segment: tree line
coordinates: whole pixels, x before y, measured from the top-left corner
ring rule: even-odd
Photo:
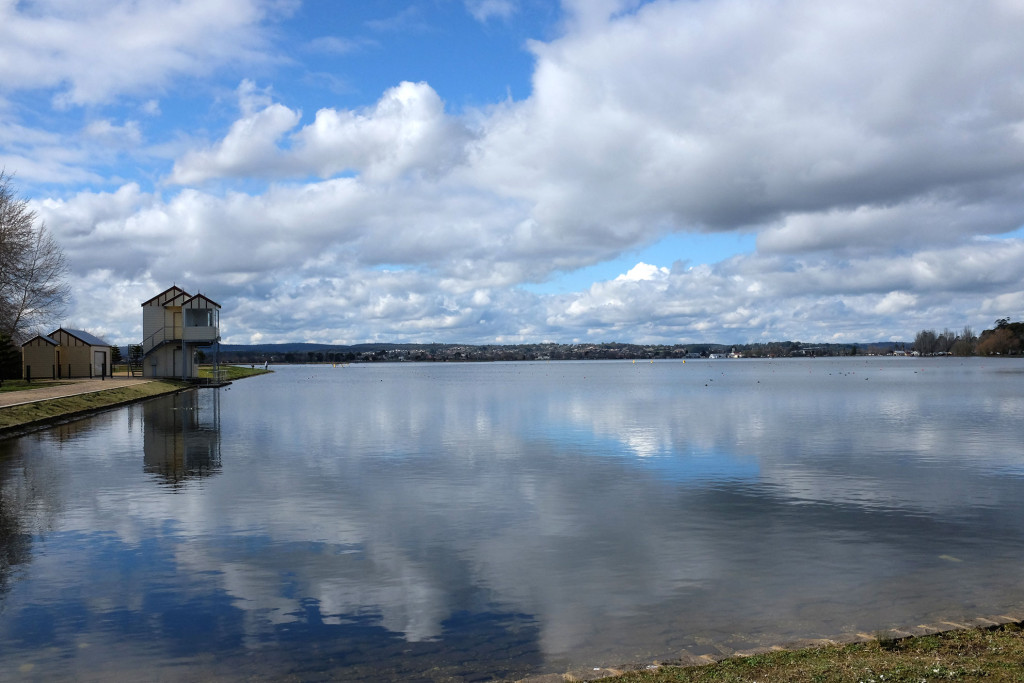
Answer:
[[[709,343],[690,344],[635,344],[615,342],[589,343],[530,343],[509,345],[489,344],[398,344],[394,343],[362,344],[352,346],[317,344],[304,344],[300,351],[290,344],[222,345],[219,354],[222,363],[353,363],[376,362],[461,362],[579,360],[652,360],[737,357],[746,358],[821,357],[891,354],[906,344],[893,342],[881,342],[873,344],[808,344],[797,341],[774,342],[730,345]]]
[[[1024,349],[1024,322],[1012,322],[1008,316],[996,320],[993,328],[984,330],[980,335],[975,335],[971,327],[967,325],[958,333],[946,328],[940,334],[933,330],[922,330],[917,333],[912,349],[922,355],[952,355],[957,356],[988,355],[1019,355]]]

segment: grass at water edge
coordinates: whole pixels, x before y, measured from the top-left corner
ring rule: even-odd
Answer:
[[[928,683],[951,680],[993,683],[1024,682],[1024,629],[1019,622],[997,627],[960,630],[902,639],[885,638],[863,643],[817,647],[790,651],[784,650],[727,659],[717,663],[690,667],[663,667],[652,670],[627,672],[608,680],[613,683],[823,683]]]
[[[272,370],[261,368],[253,368],[234,365],[220,365],[221,378],[227,381],[233,381],[264,374],[272,373]],[[200,365],[198,372],[199,377],[203,379],[208,379],[212,378],[212,366],[204,365]]]
[[[160,395],[176,392],[189,386],[175,381],[157,380],[136,385],[71,396],[0,408],[0,430],[9,430],[27,426],[37,422],[51,421]]]

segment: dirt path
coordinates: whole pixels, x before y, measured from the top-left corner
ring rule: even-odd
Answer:
[[[64,380],[61,385],[42,384],[37,388],[26,390],[0,393],[0,408],[94,392],[149,382],[154,380],[147,378],[133,378],[115,377],[117,378]]]

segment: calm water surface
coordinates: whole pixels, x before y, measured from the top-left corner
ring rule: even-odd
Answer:
[[[359,365],[278,367],[273,375],[151,401],[0,443],[0,678],[68,678],[438,680],[485,680],[649,661],[794,640],[1003,613],[1024,604],[1024,366],[1014,361],[871,359],[832,360]]]

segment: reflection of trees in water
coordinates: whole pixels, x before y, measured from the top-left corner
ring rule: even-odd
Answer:
[[[184,487],[190,479],[205,477],[219,472],[221,467],[219,390],[195,390],[176,394],[164,400],[151,401],[144,404],[144,470],[159,477],[161,483],[175,489]]]
[[[40,488],[29,481],[29,474],[23,469],[19,451],[14,440],[4,443],[0,441],[0,595],[8,591],[11,577],[18,566],[26,564],[31,560],[32,534],[32,520],[26,519],[29,509],[38,507],[35,499],[39,497]]]
[[[31,558],[31,535],[24,532],[18,512],[18,506],[11,501],[5,486],[0,481],[0,594],[7,592],[10,577],[15,567],[28,562]]]

